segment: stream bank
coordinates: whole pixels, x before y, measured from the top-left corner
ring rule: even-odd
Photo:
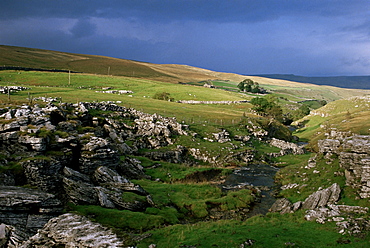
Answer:
[[[245,167],[241,167],[234,170],[233,173],[227,176],[224,183],[221,186],[224,191],[235,190],[246,188],[254,188],[260,190],[260,197],[254,204],[250,210],[245,217],[251,217],[255,215],[262,214],[266,214],[271,206],[276,201],[275,194],[279,187],[275,184],[274,179],[275,175],[279,169],[276,167],[266,164],[252,164]]]

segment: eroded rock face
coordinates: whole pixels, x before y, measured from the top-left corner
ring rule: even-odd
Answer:
[[[335,154],[339,157],[340,166],[345,169],[346,185],[347,185],[357,190],[358,194],[361,198],[370,198],[370,136],[366,135],[350,135],[347,133],[343,134],[339,132],[331,132],[329,138],[318,142],[319,152],[325,155],[325,157],[330,157],[330,155]]]
[[[67,199],[76,204],[87,204],[94,205],[98,203],[98,197],[96,192],[94,188],[94,184],[90,180],[88,176],[78,172],[67,167],[64,169],[63,186]]]
[[[30,159],[22,161],[21,165],[24,170],[25,175],[31,185],[36,187],[41,190],[47,192],[57,194],[61,188],[61,175],[63,168],[70,160],[67,156],[64,160],[59,160],[51,158],[45,159],[39,158],[41,159]]]
[[[335,182],[333,185],[325,189],[317,191],[312,194],[308,197],[306,199],[302,204],[302,209],[313,209],[323,207],[329,204],[331,204],[336,203],[339,199],[340,193],[341,191],[339,185]]]
[[[52,219],[34,236],[20,246],[22,248],[35,247],[39,248],[44,247],[79,247],[83,248],[94,247],[124,247],[123,242],[109,229],[97,223],[92,222],[85,217],[74,214],[65,214]]]
[[[343,152],[341,152],[339,158],[341,167],[345,169],[346,185],[350,186],[357,189],[361,198],[370,198],[370,136],[354,136],[344,140],[343,145]]]
[[[290,213],[293,212],[292,209],[293,205],[288,199],[284,198],[279,198],[281,199],[277,199],[274,204],[273,204],[269,210],[271,212],[280,212],[282,214],[286,213]]]
[[[313,193],[309,196],[302,202],[297,202],[293,204],[287,199],[283,198],[277,200],[270,209],[271,212],[290,213],[294,212],[299,209],[316,209],[324,207],[330,204],[333,204],[337,202],[339,198],[341,190],[338,184],[334,183],[334,184],[327,188],[322,190],[317,191]]]
[[[134,158],[127,157],[124,161],[121,161],[121,162],[116,169],[118,170],[116,171],[130,179],[138,179],[149,178],[151,177],[145,174],[143,166],[142,166],[140,161]]]
[[[32,235],[34,235],[23,231],[10,225],[0,224],[0,247],[9,248],[17,248]]]
[[[346,234],[344,233],[352,234],[356,234],[368,232],[370,229],[370,221],[360,218],[353,218],[352,216],[359,214],[367,214],[370,208],[357,206],[339,205],[334,204],[338,201],[340,194],[340,186],[336,183],[325,189],[317,191],[306,198],[303,202],[299,201],[293,204],[287,198],[280,198],[273,204],[269,211],[272,212],[278,212],[282,214],[289,213],[293,213],[299,209],[306,209],[305,219],[309,221],[315,221],[318,223],[323,224],[327,221],[333,221],[337,223],[339,233]]]
[[[80,168],[79,168],[82,173],[88,174],[92,174],[98,167],[103,166],[108,166],[114,168],[119,164],[119,155],[117,151],[111,144],[111,142],[106,139],[97,137],[95,136],[91,136],[87,143],[81,147],[81,156],[79,161],[80,163]]]
[[[0,223],[4,223],[15,227],[30,233],[34,233],[46,223],[50,219],[60,214],[63,208],[62,203],[52,194],[45,193],[38,190],[19,187],[11,186],[0,186]]]
[[[84,174],[67,167],[64,170],[63,184],[65,193],[68,199],[75,204],[80,204],[99,205],[108,208],[112,208],[125,209],[135,211],[139,211],[152,204],[150,196],[142,187],[131,182],[116,172],[116,171],[104,166],[101,166],[96,169],[92,176],[93,180],[88,176]],[[141,196],[145,196],[143,201],[126,202],[122,196],[126,192],[130,192]]]

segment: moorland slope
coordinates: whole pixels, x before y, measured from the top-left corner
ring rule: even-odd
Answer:
[[[254,76],[248,76],[231,73],[218,72],[186,65],[170,64],[156,64],[115,58],[103,56],[78,54],[30,48],[9,46],[0,45],[0,65],[6,67],[8,66],[44,69],[56,69],[102,75],[121,76],[136,78],[142,78],[150,80],[173,83],[184,82],[195,82],[207,80],[220,80],[225,81],[234,86],[245,79],[249,78],[260,83],[268,89],[274,91],[285,91],[285,87],[293,88],[297,91],[294,94],[302,95],[302,90],[298,89],[305,89],[303,95],[307,95],[308,91],[314,92],[307,97],[317,96],[330,101],[353,96],[366,94],[370,91],[354,89],[351,90],[328,86],[319,86],[312,84],[304,83],[300,83],[292,81]]]

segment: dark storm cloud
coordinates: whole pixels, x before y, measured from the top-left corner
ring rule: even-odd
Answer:
[[[347,2],[348,0],[277,0],[203,0],[109,0],[105,1],[97,0],[82,1],[70,0],[62,0],[58,1],[50,0],[2,0],[0,4],[1,8],[0,13],[2,14],[0,18],[39,17],[77,18],[86,17],[100,17],[113,18],[117,17],[138,18],[149,21],[165,22],[171,20],[198,20],[214,22],[255,22],[273,19],[288,15],[300,16],[311,15],[324,15],[328,16],[345,15],[354,11],[362,11],[363,5],[369,2],[366,0],[359,0]]]
[[[81,53],[96,54],[159,63],[181,63],[215,70],[235,72],[247,74],[268,73],[292,73],[310,75],[319,75],[370,74],[368,63],[370,59],[369,22],[370,2],[365,0],[181,0],[61,0],[0,0],[0,44],[23,46]]]
[[[94,34],[96,30],[96,25],[89,20],[87,19],[81,19],[77,21],[77,22],[70,30],[70,31],[74,36],[78,38],[90,36]]]

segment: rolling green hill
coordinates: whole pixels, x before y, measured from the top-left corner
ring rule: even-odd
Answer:
[[[205,80],[221,80],[235,88],[238,83],[247,78],[257,81],[262,86],[274,93],[286,95],[293,100],[306,99],[322,99],[328,101],[336,100],[353,96],[369,94],[370,90],[345,89],[334,87],[313,85],[315,84],[300,83],[278,79],[265,78],[254,76],[246,76],[230,73],[217,72],[185,65],[165,64],[155,64],[101,56],[91,55],[76,54],[54,51],[29,48],[0,45],[0,66],[5,66],[22,67],[44,69],[55,69],[68,70],[90,74],[117,76],[122,76],[132,78],[138,78],[172,83],[185,82],[195,82]]]

